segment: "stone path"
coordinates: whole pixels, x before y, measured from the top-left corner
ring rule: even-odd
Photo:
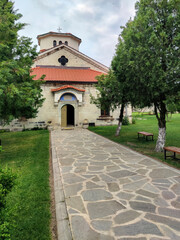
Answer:
[[[52,152],[55,188],[56,213],[58,228],[58,240],[145,240],[180,240],[180,172],[159,162],[121,146],[91,132],[87,130],[77,129],[67,131],[55,130],[51,132]]]

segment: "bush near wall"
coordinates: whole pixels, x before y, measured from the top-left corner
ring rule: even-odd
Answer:
[[[4,212],[6,205],[6,197],[7,195],[11,190],[14,184],[15,178],[15,176],[10,169],[1,169],[0,167],[0,239],[3,240],[10,240],[9,227],[9,223],[7,218],[6,220],[4,216]]]

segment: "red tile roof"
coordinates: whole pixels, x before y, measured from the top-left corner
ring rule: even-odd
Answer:
[[[41,53],[46,51],[48,49],[41,49],[40,52]]]
[[[85,92],[85,90],[84,89],[80,89],[73,86],[67,85],[59,88],[53,89],[50,90],[53,92],[59,91],[65,89],[74,89],[81,92]]]
[[[49,81],[68,82],[96,82],[98,81],[94,78],[104,73],[90,69],[72,68],[68,68],[50,67],[35,67],[37,68],[33,68],[32,71],[31,75],[36,75],[34,78],[34,80],[39,80],[42,75],[46,75],[44,79],[45,81]]]

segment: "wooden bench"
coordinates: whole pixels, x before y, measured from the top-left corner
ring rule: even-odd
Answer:
[[[166,160],[167,157],[173,157],[171,158],[176,159],[176,153],[180,154],[180,148],[171,146],[172,147],[168,146],[170,147],[164,147],[164,159]],[[167,154],[167,151],[173,152],[174,154],[170,156],[167,156],[166,152]]]
[[[154,140],[153,137],[154,136],[153,133],[143,132],[138,132],[138,140],[140,138],[139,135],[142,135],[146,137],[146,141],[148,141],[148,138],[149,136],[152,137],[152,142]]]

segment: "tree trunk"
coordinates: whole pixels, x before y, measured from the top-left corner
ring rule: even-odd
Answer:
[[[155,151],[158,152],[162,152],[163,150],[164,144],[165,146],[166,132],[166,128],[165,127],[163,128],[159,128],[158,139],[157,139]]]
[[[115,136],[119,136],[121,129],[123,117],[124,110],[125,104],[122,104],[121,106],[119,118],[118,125],[118,127],[117,127]]]
[[[159,128],[158,137],[156,144],[155,151],[158,152],[162,152],[165,145],[166,135],[166,112],[167,112],[165,104],[162,102],[160,103],[159,112],[159,116],[157,110],[157,105],[155,105],[155,113],[158,120],[158,124]]]

